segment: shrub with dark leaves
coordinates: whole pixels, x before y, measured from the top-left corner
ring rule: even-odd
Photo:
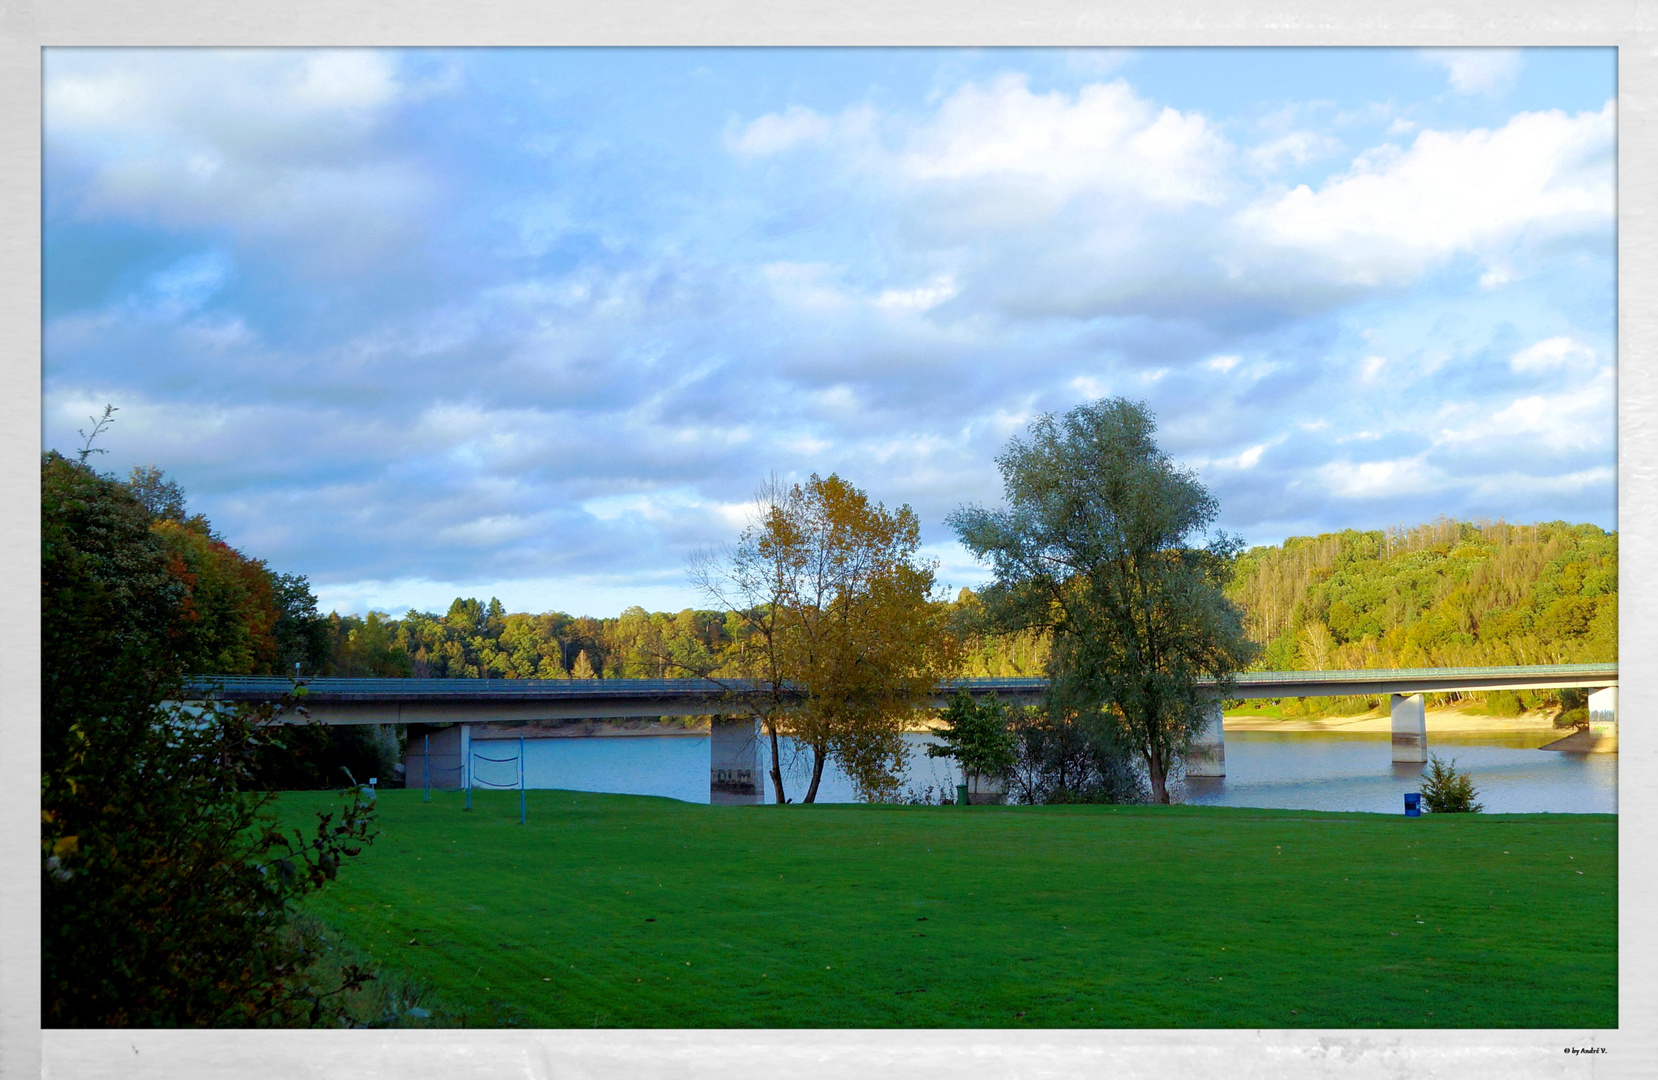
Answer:
[[[339,812],[320,814],[312,834],[277,828],[251,767],[285,701],[255,708],[181,705],[183,631],[201,614],[190,603],[192,580],[174,572],[150,511],[127,485],[54,453],[42,459],[42,1021],[45,1026],[182,1026],[337,1023],[341,993],[370,977],[356,965],[320,974],[302,938],[283,932],[298,899],[323,885],[372,838],[372,807],[353,786]]]
[[[43,1022],[49,1026],[194,1026],[322,1023],[332,1017],[326,998],[363,981],[367,973],[352,967],[338,973],[339,988],[321,993],[298,989],[308,958],[303,945],[280,934],[297,900],[335,877],[342,859],[356,855],[372,838],[373,807],[354,786],[339,813],[320,813],[313,833],[279,829],[267,813],[270,796],[248,791],[249,764],[271,710],[188,709],[170,704],[71,725],[67,753],[43,778]]]

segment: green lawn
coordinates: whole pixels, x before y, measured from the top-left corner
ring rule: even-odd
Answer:
[[[1616,817],[1537,815],[1392,816],[1184,807],[696,806],[663,799],[551,791],[530,792],[528,826],[519,825],[516,792],[475,792],[470,813],[456,793],[382,792],[379,839],[308,907],[381,964],[428,985],[441,1000],[473,1017],[505,1017],[532,1027],[1616,1027]],[[289,793],[280,806],[296,819],[333,800],[327,793]]]

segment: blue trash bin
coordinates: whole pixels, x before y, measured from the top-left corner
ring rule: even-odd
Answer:
[[[1421,816],[1420,803],[1420,792],[1410,792],[1404,794],[1405,812],[1405,816],[1416,817]]]

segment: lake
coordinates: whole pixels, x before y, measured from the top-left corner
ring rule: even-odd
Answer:
[[[1226,736],[1226,778],[1179,781],[1172,788],[1176,800],[1196,805],[1402,813],[1404,792],[1418,790],[1423,766],[1391,764],[1388,733],[1304,733],[1228,732]],[[1556,736],[1547,733],[1430,735],[1430,749],[1471,774],[1486,812],[1617,813],[1617,754],[1570,754],[1536,749]],[[709,741],[706,735],[531,739],[525,742],[526,786],[662,796],[699,803],[708,803]],[[905,736],[911,748],[907,786],[911,795],[935,803],[959,781],[952,761],[928,758],[923,748],[935,738],[918,733]],[[477,780],[516,786],[516,739],[475,742],[479,755],[510,760],[477,763]],[[809,781],[810,760],[786,741],[782,754],[786,795],[799,802]],[[831,764],[825,771],[817,801],[850,802],[857,798],[850,780]]]

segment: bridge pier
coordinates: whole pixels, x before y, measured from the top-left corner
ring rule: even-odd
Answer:
[[[716,716],[711,717],[709,746],[710,754],[710,803],[715,804],[755,804],[762,801],[762,775],[759,764],[759,743],[756,723],[752,718]]]
[[[1225,752],[1222,702],[1216,699],[1203,705],[1205,723],[1194,736],[1185,760],[1185,774],[1189,777],[1225,777]]]
[[[1395,693],[1390,696],[1392,761],[1396,763],[1419,763],[1428,761],[1428,750],[1425,723],[1425,703],[1422,693],[1405,695]]]
[[[1592,692],[1588,696],[1587,708],[1591,733],[1598,736],[1607,735],[1616,735],[1618,719],[1618,687],[1607,687]]]

